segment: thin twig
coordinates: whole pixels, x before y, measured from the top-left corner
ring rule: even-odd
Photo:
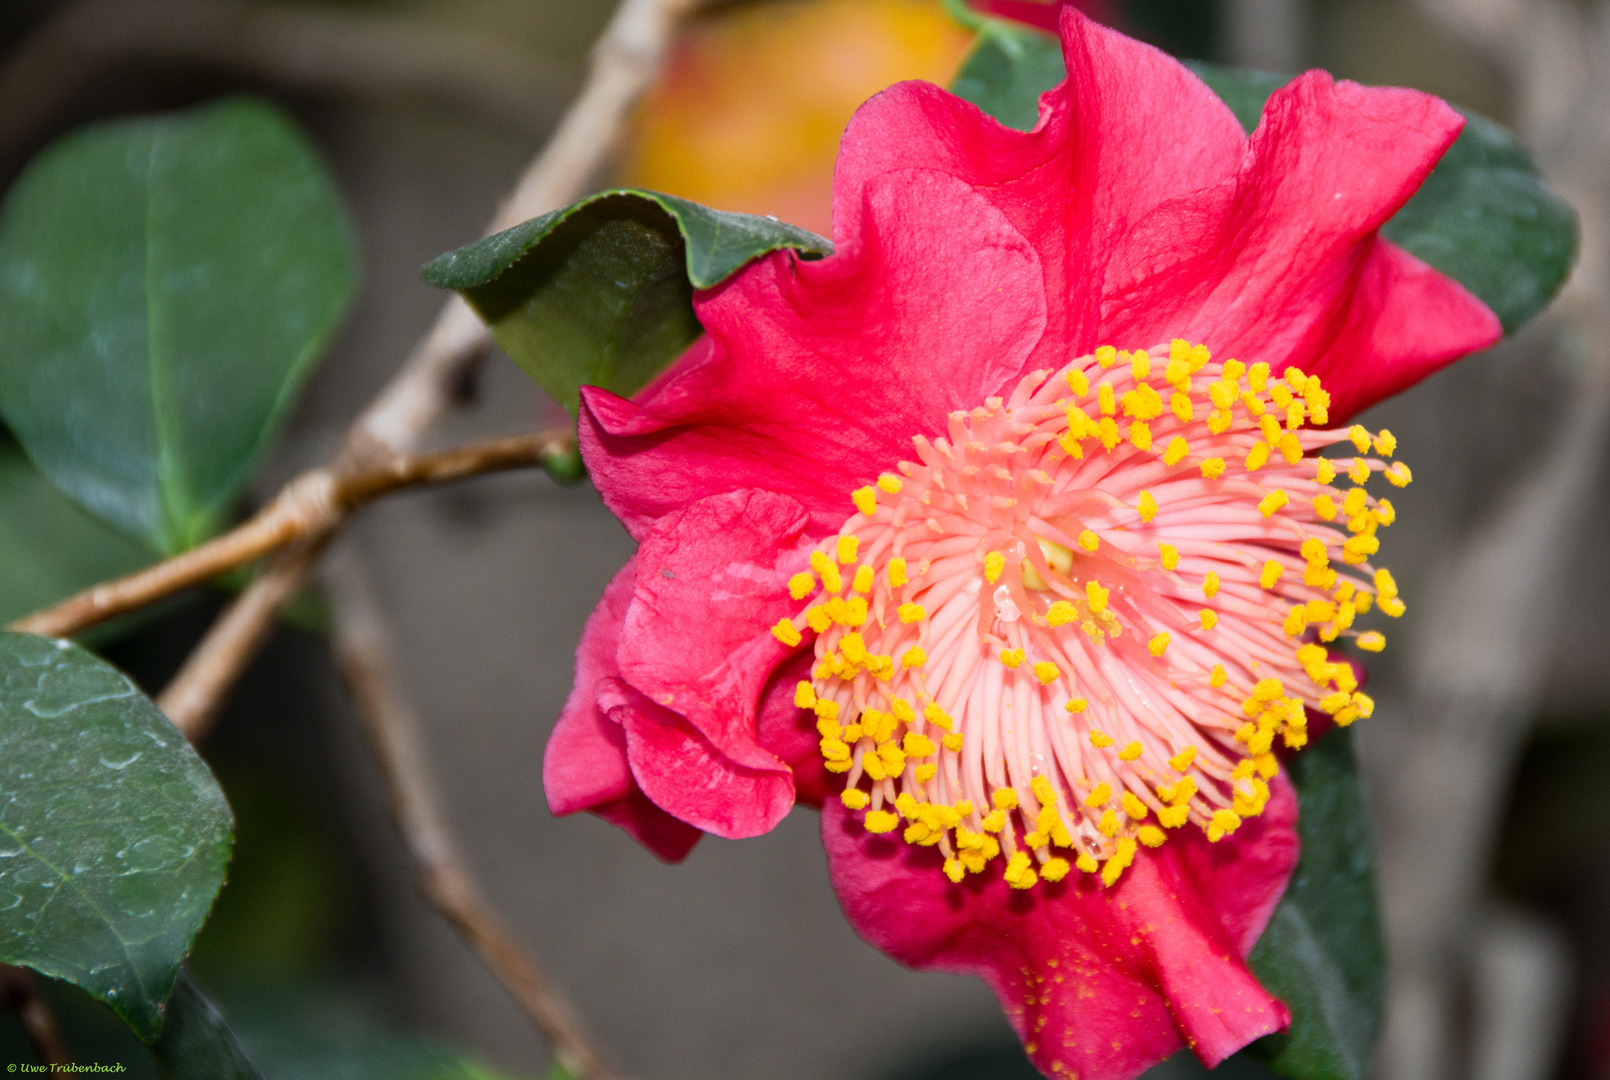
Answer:
[[[445,816],[430,767],[421,724],[397,686],[392,635],[358,551],[349,544],[326,562],[322,576],[334,612],[334,651],[386,788],[393,818],[414,863],[421,893],[445,916],[543,1034],[560,1065],[582,1080],[611,1080],[613,1075],[587,1040],[570,1004],[550,983],[475,882]]]
[[[623,0],[594,50],[587,84],[541,155],[528,168],[488,230],[496,232],[574,201],[617,145],[632,105],[656,76],[676,23],[697,5],[697,0]],[[337,475],[373,467],[411,450],[453,400],[453,389],[490,349],[488,332],[463,300],[455,296],[445,304],[435,323],[382,393],[355,421],[333,467]],[[271,594],[288,596],[295,590],[281,587],[293,576],[299,583],[312,564],[298,567],[288,552],[235,602],[243,610],[237,622],[228,612],[215,631],[254,645],[262,641],[276,609],[263,601]],[[201,647],[222,666],[216,673],[186,665],[189,676],[218,695],[225,692],[251,657],[251,649],[209,649],[205,641]],[[284,577],[275,571],[285,564]]]
[[[0,964],[0,1010],[11,1011],[17,1015],[29,1044],[41,1064],[72,1064],[72,1060],[48,1002],[39,991],[37,982],[32,973],[23,968]]]
[[[10,630],[64,637],[206,581],[295,541],[331,534],[351,512],[378,497],[407,488],[448,482],[488,473],[540,465],[554,456],[574,452],[574,434],[558,427],[527,435],[488,440],[428,454],[396,456],[362,469],[339,473],[327,466],[307,471],[282,489],[277,497],[248,521],[212,541],[134,574],[83,591],[51,607],[12,622]]]

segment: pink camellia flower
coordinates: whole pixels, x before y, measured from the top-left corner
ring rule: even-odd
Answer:
[[[1390,433],[1338,426],[1352,413],[1501,336],[1497,318],[1467,291],[1377,236],[1457,135],[1462,119],[1438,99],[1407,90],[1366,88],[1311,71],[1275,94],[1250,139],[1220,100],[1176,61],[1066,10],[1061,22],[1068,80],[1044,96],[1034,131],[1014,132],[933,85],[902,83],[866,103],[845,133],[835,178],[835,254],[816,263],[774,253],[695,298],[707,336],[636,400],[583,390],[581,447],[598,490],[641,545],[585,628],[575,688],[548,747],[544,781],[555,813],[594,810],[667,858],[682,858],[702,832],[737,838],[770,830],[797,800],[824,804],[823,829],[834,887],[858,933],[907,965],[980,974],[1000,997],[1036,1065],[1051,1076],[1131,1077],[1186,1044],[1209,1065],[1289,1021],[1243,962],[1283,892],[1296,858],[1295,800],[1274,756],[1305,744],[1310,714],[1345,725],[1372,708],[1336,644],[1378,651],[1385,638],[1360,623],[1404,610],[1390,574],[1370,562],[1395,514],[1384,486],[1410,481]]]

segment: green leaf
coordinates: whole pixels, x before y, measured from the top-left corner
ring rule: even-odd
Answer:
[[[201,991],[186,973],[181,972],[168,1009],[167,1021],[158,1040],[151,1046],[151,1053],[163,1080],[264,1080],[264,1076],[243,1048],[220,1011]]]
[[[973,103],[1006,126],[1027,132],[1037,123],[1039,94],[1061,82],[1066,73],[1058,40],[1040,31],[1014,22],[973,16],[970,21],[979,34],[949,87],[958,96]],[[956,5],[949,5],[954,13]]]
[[[280,111],[251,100],[231,100],[171,116],[115,122],[84,129],[52,145],[32,162],[0,206],[0,411],[31,457],[60,488],[108,521],[166,553],[182,550],[208,535],[252,472],[347,305],[355,279],[353,242],[331,181],[306,139]]]
[[[649,382],[702,332],[691,306],[692,291],[714,286],[752,259],[785,247],[816,257],[832,251],[828,240],[774,219],[717,211],[671,196],[645,191],[617,190],[600,194],[439,257],[422,268],[428,283],[460,292],[488,325],[496,341],[552,396],[575,415],[580,385],[594,385],[628,396]]]
[[[101,522],[65,496],[13,445],[0,442],[0,625],[45,607],[97,582],[132,572],[150,561],[148,550]]]
[[[1514,333],[1548,304],[1568,275],[1577,252],[1578,233],[1576,213],[1552,190],[1529,155],[1505,129],[1485,117],[1463,110],[1467,126],[1414,197],[1381,230],[1385,237],[1465,286],[1497,314],[1507,333]],[[1009,126],[1028,131],[1038,116],[1038,97],[1066,75],[1055,40],[1031,27],[974,16],[969,22],[980,30],[976,43],[951,85],[951,90]],[[1186,65],[1223,99],[1249,134],[1257,127],[1265,100],[1290,77],[1191,61]]]
[[[1292,1010],[1290,1030],[1256,1041],[1247,1051],[1281,1074],[1301,1080],[1363,1080],[1369,1073],[1384,997],[1384,957],[1374,875],[1372,840],[1350,730],[1335,730],[1293,759],[1286,770],[1298,793],[1301,854],[1292,881],[1248,961],[1259,982]]]
[[[168,719],[118,670],[70,642],[0,632],[0,958],[73,983],[111,1006],[144,1040],[156,1037],[182,961],[223,882],[231,841],[231,813],[211,773]]]

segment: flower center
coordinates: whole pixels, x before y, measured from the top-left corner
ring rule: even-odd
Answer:
[[[814,630],[816,663],[795,702],[815,711],[827,768],[847,775],[842,800],[873,833],[903,828],[906,842],[940,847],[953,882],[1003,857],[1005,879],[1016,888],[1063,879],[1075,866],[1113,885],[1142,844],[1155,847],[1189,822],[1215,842],[1264,809],[1277,768],[1273,745],[1304,746],[1308,708],[1323,710],[1344,726],[1374,709],[1348,665],[1322,645],[1347,636],[1365,651],[1384,648],[1382,634],[1353,630],[1354,618],[1374,606],[1394,617],[1404,609],[1389,571],[1368,565],[1395,511],[1362,487],[1374,471],[1399,487],[1411,480],[1407,465],[1380,460],[1396,449],[1390,431],[1323,430],[1330,398],[1317,379],[1290,367],[1276,380],[1265,363],[1212,362],[1207,348],[1176,340],[1170,346],[1130,353],[1104,347],[1056,372],[1032,372],[1010,394],[949,417],[948,438],[913,438],[917,457],[851,494],[856,511],[789,584],[793,598],[811,603],[772,631],[789,645]],[[1350,459],[1306,455],[1349,440],[1357,454]],[[1346,493],[1331,484],[1342,474],[1355,483]]]

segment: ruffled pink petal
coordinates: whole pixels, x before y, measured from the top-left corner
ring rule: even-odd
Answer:
[[[1114,887],[1106,890],[1093,875],[1075,873],[1062,883],[1042,882],[1029,892],[1015,892],[996,874],[969,876],[958,886],[945,879],[937,851],[870,834],[833,799],[824,806],[823,831],[834,887],[853,928],[869,942],[908,966],[979,975],[995,990],[1034,1063],[1048,1076],[1100,1080],[1128,1080],[1187,1045],[1210,1068],[1257,1037],[1283,1029],[1290,1021],[1286,1008],[1262,989],[1243,961],[1264,928],[1296,865],[1296,800],[1288,784],[1277,780],[1264,816],[1247,821],[1233,837],[1212,845],[1192,829],[1173,833],[1162,848],[1142,851]]]
[[[1060,6],[1073,6],[1091,18],[1109,25],[1114,23],[1116,14],[1111,0],[1064,0],[1049,2],[1041,0],[973,0],[971,6],[980,13],[999,18],[1020,22],[1054,36],[1060,32]]]
[[[762,691],[776,667],[792,653],[769,629],[799,606],[789,598],[788,577],[805,565],[809,549],[804,508],[788,495],[746,490],[711,496],[659,520],[638,551],[633,597],[621,627],[617,659],[622,679],[644,698],[641,702],[618,696],[605,708],[623,724],[634,775],[649,797],[675,816],[719,836],[750,836],[769,830],[786,813],[794,798],[791,769],[757,740],[757,715]]]
[[[1335,420],[1374,401],[1370,394],[1399,389],[1460,354],[1491,343],[1502,333],[1496,317],[1465,290],[1376,237],[1378,229],[1416,190],[1463,126],[1463,119],[1439,99],[1416,91],[1358,86],[1311,70],[1271,96],[1237,175],[1212,188],[1181,197],[1157,209],[1129,235],[1106,269],[1102,319],[1105,335],[1116,340],[1153,340],[1174,335],[1212,343],[1216,353],[1321,373],[1335,398]]]
[[[643,796],[632,776],[627,758],[625,733],[598,703],[599,687],[618,674],[615,656],[622,624],[634,587],[637,561],[635,555],[615,576],[585,627],[577,657],[577,673],[573,688],[548,743],[543,762],[543,785],[550,809],[557,816],[589,810],[619,826],[662,859],[673,862],[683,860],[701,835],[698,830],[670,816]]]
[[[696,309],[711,342],[702,359],[690,354],[679,373],[647,397],[632,403],[596,389],[583,388],[580,432],[583,456],[606,503],[639,538],[663,515],[715,493],[749,487],[788,493],[809,508],[816,533],[836,530],[851,509],[847,494],[908,454],[913,434],[939,432],[948,411],[973,407],[1020,371],[1046,326],[1045,290],[1037,256],[1002,214],[964,183],[934,171],[909,169],[873,178],[858,191],[858,228],[841,237],[837,254],[817,262],[802,262],[790,253],[773,254],[696,299]]]
[[[757,739],[762,746],[789,766],[793,775],[795,801],[818,808],[827,796],[830,776],[825,768],[814,713],[796,706],[795,695],[798,682],[809,681],[814,655],[809,649],[801,651],[777,668],[763,694],[757,725]]]

